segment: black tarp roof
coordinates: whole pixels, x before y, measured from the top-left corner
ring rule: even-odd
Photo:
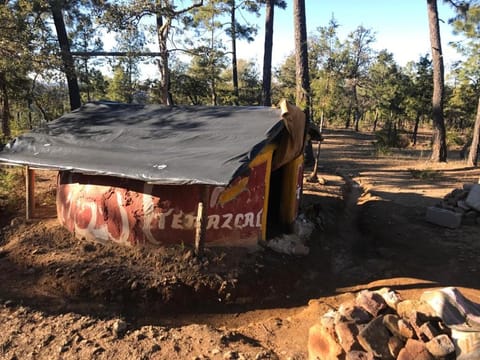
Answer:
[[[167,107],[160,105],[139,105],[100,102],[88,104],[12,141],[0,153],[0,161],[42,168],[68,170],[89,174],[108,175],[136,179],[159,184],[209,184],[226,185],[248,167],[248,163],[270,142],[282,131],[283,127],[280,110],[266,107],[213,107],[201,106]]]

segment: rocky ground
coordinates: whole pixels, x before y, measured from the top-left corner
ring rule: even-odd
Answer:
[[[480,225],[469,223],[457,229],[448,229],[425,222],[425,208],[436,204],[447,194],[466,183],[478,182],[480,171],[468,168],[452,154],[448,164],[431,164],[427,162],[428,153],[422,145],[380,156],[373,150],[373,135],[333,129],[326,131],[321,148],[321,177],[326,183],[305,183],[302,211],[317,226],[308,243],[309,256],[298,257],[279,254],[267,249],[252,254],[238,249],[207,249],[202,257],[196,258],[191,249],[181,246],[160,250],[134,249],[76,240],[50,217],[54,191],[54,173],[38,172],[37,188],[39,205],[36,221],[25,223],[21,206],[13,206],[0,198],[1,213],[0,252],[0,358],[17,359],[306,359],[308,330],[325,312],[354,297],[357,291],[387,286],[398,291],[405,298],[418,299],[424,290],[447,286],[456,286],[471,300],[480,302]],[[16,189],[21,192],[21,180]]]

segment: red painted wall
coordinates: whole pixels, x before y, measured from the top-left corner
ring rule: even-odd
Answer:
[[[152,185],[140,181],[104,176],[88,176],[64,171],[59,173],[57,193],[57,212],[59,221],[79,238],[94,239],[134,245],[152,245],[193,244],[198,203],[206,185]],[[251,168],[248,178],[237,178],[227,190],[223,187],[208,186],[207,222],[206,245],[216,245],[254,247],[261,238],[265,191],[265,178],[268,164],[265,162]],[[224,196],[227,191],[234,195],[230,201],[226,201]]]

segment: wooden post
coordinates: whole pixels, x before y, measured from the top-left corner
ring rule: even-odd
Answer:
[[[28,166],[26,166],[25,180],[26,198],[26,219],[27,221],[32,219],[35,206],[35,199],[34,195],[35,185],[35,171]]]
[[[196,223],[195,242],[195,253],[197,256],[201,256],[203,252],[203,248],[204,246],[206,233],[207,223],[207,209],[209,197],[209,190],[208,185],[205,185],[201,195],[201,200],[198,204]]]

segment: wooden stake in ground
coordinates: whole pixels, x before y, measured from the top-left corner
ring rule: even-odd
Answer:
[[[25,183],[26,195],[25,197],[26,201],[25,206],[26,204],[26,220],[30,220],[33,218],[33,214],[35,205],[34,191],[35,187],[35,171],[28,166],[25,166]]]
[[[201,256],[203,252],[203,248],[205,241],[207,222],[207,212],[206,208],[208,204],[209,193],[207,185],[202,191],[201,200],[198,204],[196,223],[195,242],[195,253],[197,256]]]

